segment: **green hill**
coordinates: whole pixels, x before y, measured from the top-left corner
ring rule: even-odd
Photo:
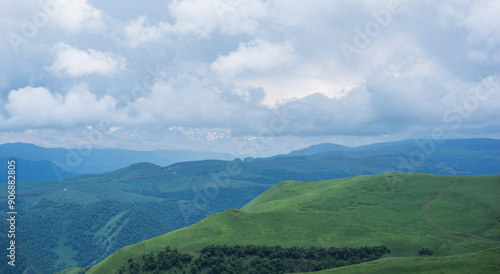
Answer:
[[[443,176],[423,174],[402,174],[390,173],[386,174],[313,182],[302,182],[290,181],[279,183],[249,203],[240,210],[230,209],[210,216],[195,224],[140,243],[122,248],[91,269],[89,273],[116,273],[132,258],[138,260],[146,253],[163,251],[167,245],[197,257],[199,249],[212,244],[247,244],[290,247],[294,246],[351,247],[385,245],[392,251],[390,256],[405,257],[417,257],[421,248],[432,249],[435,257],[476,252],[500,245],[500,175],[482,176]]]
[[[319,274],[336,273],[343,274],[372,273],[370,274],[401,273],[433,273],[437,274],[446,273],[460,274],[471,273],[500,273],[500,247],[480,251],[471,253],[429,258],[430,257],[416,257],[386,258],[366,263],[315,272],[312,273]]]
[[[40,201],[49,201],[53,203],[42,203],[45,207],[44,211],[64,221],[53,229],[38,229],[33,226],[21,226],[19,232],[23,235],[18,244],[25,247],[23,266],[47,273],[73,266],[86,267],[100,261],[119,248],[196,223],[211,214],[231,208],[241,208],[278,182],[290,180],[305,181],[314,181],[409,170],[406,162],[413,161],[413,172],[449,175],[484,175],[500,173],[500,155],[497,148],[499,140],[472,140],[449,140],[435,144],[434,150],[422,150],[421,145],[427,141],[409,140],[351,148],[328,144],[320,145],[286,155],[281,155],[269,158],[227,161],[209,160],[177,163],[164,167],[148,163],[138,163],[109,173],[84,175],[57,181],[19,181],[16,188],[19,217],[25,219],[27,223],[45,223],[48,215],[39,213]],[[95,243],[87,246],[66,240],[72,234],[68,225],[75,217],[88,214],[82,208],[101,201],[116,201],[124,208],[109,220],[110,224],[92,219],[88,227],[100,227],[94,232],[86,230],[86,241]],[[149,234],[136,238],[132,229],[119,229],[123,225],[130,228],[140,224],[137,218],[127,220],[125,212],[144,212],[150,226]],[[393,191],[401,176],[393,176],[387,185],[388,190]],[[421,159],[409,157],[419,151],[430,155]],[[0,237],[0,244],[6,244],[9,239]],[[0,203],[6,203],[6,195],[0,197]],[[105,231],[115,229],[117,234],[110,234]]]

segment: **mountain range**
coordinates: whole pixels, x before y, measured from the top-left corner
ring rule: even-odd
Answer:
[[[175,163],[176,162],[209,159],[231,160],[235,157],[228,154],[203,151],[173,150],[137,151],[122,149],[100,148],[47,148],[25,143],[9,143],[0,145],[0,160],[9,160],[15,157],[21,180],[56,180],[73,177],[82,174],[94,174],[108,172],[139,162],[148,162],[163,166]]]
[[[24,249],[25,260],[21,265],[43,272],[55,271],[72,266],[83,267],[96,264],[120,248],[197,223],[208,216],[232,208],[242,208],[276,184],[289,180],[308,182],[393,172],[393,176],[385,177],[384,188],[391,193],[397,190],[399,185],[416,173],[459,176],[500,174],[500,141],[491,139],[468,139],[464,140],[445,140],[438,143],[432,140],[409,140],[351,148],[332,144],[323,144],[272,157],[225,160],[208,160],[181,162],[163,166],[147,163],[137,163],[108,173],[79,175],[71,178],[50,181],[30,180],[20,181],[17,185],[17,202],[24,225],[19,228],[20,241],[19,246]],[[39,157],[37,161],[47,161]],[[0,203],[7,198],[1,197]],[[47,218],[53,221],[47,223]]]

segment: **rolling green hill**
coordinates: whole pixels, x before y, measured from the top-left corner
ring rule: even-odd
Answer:
[[[351,247],[385,245],[392,251],[390,256],[405,257],[416,257],[421,248],[431,249],[436,257],[474,252],[500,246],[500,175],[482,176],[442,176],[423,174],[402,174],[390,173],[386,174],[313,182],[288,181],[277,184],[239,210],[233,208],[210,216],[195,224],[146,241],[122,248],[91,269],[88,273],[117,273],[119,269],[126,266],[129,259],[140,260],[144,254],[161,251],[167,246],[198,256],[200,248],[213,244],[247,244],[290,247],[295,246]]]
[[[240,207],[270,187],[269,186],[251,182],[234,180],[217,190],[216,196],[203,196],[198,200],[197,192],[204,191],[204,186],[210,186],[215,180],[208,171],[211,166],[225,171],[227,162],[221,161],[199,162],[208,166],[206,175],[201,168],[199,175],[184,175],[198,167],[179,167],[180,172],[147,163],[140,163],[109,173],[93,175],[84,175],[61,181],[24,181],[18,182],[16,204],[19,212],[18,216],[23,220],[18,232],[18,247],[23,250],[24,259],[18,262],[18,266],[13,273],[22,273],[24,269],[29,268],[39,273],[48,273],[72,266],[84,267],[98,262],[121,247],[154,237],[195,222],[212,213],[236,206]],[[6,265],[0,265],[0,273],[12,270]],[[7,245],[8,237],[0,237],[0,244]],[[8,231],[7,222],[1,222],[0,226],[4,231]],[[6,202],[6,197],[1,197],[0,201]]]
[[[40,202],[47,201],[52,203],[42,203],[53,216],[68,216],[69,220],[86,212],[81,210],[89,205],[103,201],[113,201],[119,203],[124,212],[143,212],[147,215],[153,229],[148,236],[160,235],[195,223],[212,214],[231,208],[240,208],[277,183],[286,180],[313,181],[382,173],[392,171],[404,171],[408,169],[402,161],[408,161],[413,152],[422,152],[420,144],[425,141],[409,140],[352,148],[329,144],[316,146],[289,154],[268,158],[227,161],[209,160],[178,163],[163,167],[149,163],[138,163],[109,173],[84,175],[57,181],[20,181],[17,185],[17,205],[20,210],[19,217],[27,216],[29,223],[42,223],[47,219],[46,215],[38,214]],[[145,236],[134,238],[131,230],[117,229],[117,234],[100,234],[111,226],[104,222],[90,225],[100,226],[96,233],[87,230],[88,241],[94,241],[90,253],[88,247],[69,242],[67,238],[70,232],[66,222],[56,222],[57,227],[32,233],[33,227],[20,226],[20,233],[25,233],[19,244],[26,247],[24,264],[42,272],[49,272],[72,266],[84,267],[94,264],[121,247],[149,238]],[[435,174],[460,175],[482,175],[500,173],[500,153],[496,148],[500,141],[488,139],[450,140],[435,144],[434,152],[412,167],[412,171]],[[388,182],[388,189],[394,190],[398,182],[405,179],[394,175]],[[117,215],[109,219],[110,223],[125,215]],[[0,203],[6,202],[6,196],[0,196]],[[0,237],[0,243],[7,241],[6,237]],[[122,222],[128,226],[134,226],[129,222]],[[54,229],[61,233],[53,234]],[[20,167],[19,172],[25,172]]]
[[[342,267],[333,269],[314,272],[312,273],[320,274],[335,273],[344,274],[371,273],[375,274],[396,273],[433,273],[437,274],[448,273],[452,274],[479,273],[500,273],[500,247],[480,251],[471,253],[437,257],[414,257],[386,258],[362,264]]]

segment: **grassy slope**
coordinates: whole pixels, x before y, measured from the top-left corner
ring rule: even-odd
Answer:
[[[372,274],[381,273],[456,273],[500,273],[500,249],[498,247],[477,252],[465,254],[437,257],[416,257],[386,258],[362,264],[343,267],[328,270],[313,272],[318,274],[337,273],[341,274],[358,273],[368,273]]]
[[[358,176],[350,178],[315,182],[281,182],[255,199],[240,210],[232,209],[209,216],[198,223],[140,243],[122,248],[93,268],[89,273],[115,273],[127,259],[155,250],[162,250],[166,245],[191,253],[208,244],[258,244],[292,246],[344,246],[385,245],[392,249],[392,256],[417,256],[419,247],[429,247],[439,256],[474,252],[498,246],[500,242],[500,202],[498,198],[500,194],[500,176],[441,176],[422,174],[400,175],[388,174],[368,176]]]

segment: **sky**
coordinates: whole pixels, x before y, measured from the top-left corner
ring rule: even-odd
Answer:
[[[327,142],[351,146],[414,138],[500,138],[500,0],[427,1],[237,0],[153,0],[149,1],[113,0],[32,0],[28,1],[0,0],[0,143],[25,142],[47,147],[109,147],[141,150],[180,149],[226,152],[239,156],[266,156]]]

